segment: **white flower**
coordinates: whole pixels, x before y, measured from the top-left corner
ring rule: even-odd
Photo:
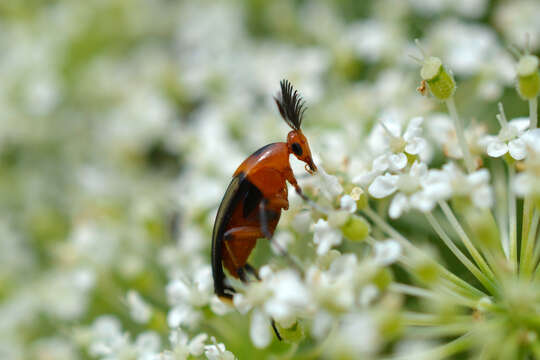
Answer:
[[[386,266],[391,264],[398,260],[401,255],[401,245],[396,241],[392,239],[386,239],[388,240],[380,241],[376,242],[374,247],[375,253],[375,257],[374,259],[377,264],[381,266]]]
[[[337,177],[332,175],[328,174],[320,164],[317,164],[318,170],[317,172],[318,186],[322,193],[327,199],[332,200],[343,192],[343,188],[339,181]]]
[[[310,267],[306,275],[306,282],[308,287],[313,295],[315,301],[325,307],[329,307],[335,309],[347,310],[352,308],[355,304],[357,293],[357,286],[361,278],[361,275],[358,269],[358,261],[355,255],[351,254],[339,256],[333,260],[327,271],[323,271],[315,266]]]
[[[527,153],[525,143],[521,137],[529,126],[529,118],[517,118],[512,120],[502,127],[498,135],[496,136],[489,136],[484,137],[483,142],[486,148],[487,154],[492,157],[500,157],[508,153],[516,160],[520,160],[524,159]]]
[[[213,295],[213,286],[210,266],[203,266],[196,269],[190,282],[185,279],[175,279],[168,284],[166,290],[168,299],[171,304],[189,304],[198,307],[208,304]]]
[[[208,338],[208,335],[204,333],[199,334],[190,340],[186,334],[179,328],[172,331],[169,336],[169,340],[171,344],[172,348],[170,351],[165,351],[166,358],[172,360],[182,360],[187,359],[189,355],[196,356],[200,356],[203,354],[205,347],[205,343]]]
[[[357,207],[356,201],[349,195],[345,195],[341,197],[340,202],[340,208],[350,213],[354,213],[356,211]]]
[[[250,336],[255,347],[259,348],[263,348],[267,347],[270,343],[272,339],[272,334],[270,330],[270,321],[269,317],[259,310],[254,310],[251,316]]]
[[[425,212],[431,211],[435,206],[437,201],[449,198],[451,194],[451,187],[448,180],[440,170],[428,170],[426,164],[415,161],[408,172],[400,174],[396,186],[399,191],[391,201],[389,209],[389,214],[391,218],[398,218],[404,212],[412,208]]]
[[[407,168],[408,160],[407,154],[417,156],[421,159],[426,159],[427,141],[421,137],[421,126],[423,119],[420,117],[416,117],[410,120],[404,133],[401,136],[401,125],[399,121],[395,120],[395,117],[390,116],[376,125],[370,136],[370,141],[375,152],[383,152],[373,160],[371,170],[363,173],[354,178],[352,182],[368,188],[368,192],[375,198],[383,198],[392,194],[398,189],[397,184],[399,179],[398,174]]]
[[[422,130],[421,126],[423,121],[423,117],[414,117],[408,123],[404,132],[402,132],[402,125],[395,115],[388,115],[375,126],[368,140],[375,152],[381,154],[373,160],[372,168],[380,173],[387,171],[396,172],[404,168],[407,164],[407,158],[406,154],[415,155],[422,157],[427,146],[427,141],[421,136]]]
[[[342,320],[336,336],[337,338],[333,346],[336,346],[342,349],[341,351],[352,354],[358,357],[362,358],[362,354],[365,355],[372,354],[378,349],[380,341],[376,323],[370,313],[355,313],[344,316]]]
[[[393,175],[389,173],[385,173],[384,175],[376,177],[375,179],[369,187],[368,190],[371,195],[376,198],[383,198],[392,194],[397,190],[397,183],[399,179],[399,175]]]
[[[490,174],[487,169],[480,169],[470,174],[466,174],[457,166],[453,163],[449,163],[444,165],[442,170],[452,188],[452,195],[469,197],[475,206],[482,208],[490,208],[493,204],[493,190],[489,184]]]
[[[146,323],[150,320],[152,313],[151,309],[142,298],[137,291],[129,290],[126,297],[127,303],[130,309],[130,314],[132,318],[135,322],[142,323]]]
[[[91,328],[92,334],[92,340],[89,346],[89,353],[94,356],[103,356],[105,357],[120,353],[124,351],[129,351],[130,346],[127,334],[123,334],[120,322],[117,318],[110,316],[102,316],[95,320]]]
[[[158,355],[160,349],[161,343],[160,336],[155,332],[151,331],[147,331],[138,335],[135,341],[134,346],[138,355],[138,359],[144,360],[149,359],[147,360],[155,359]]]
[[[167,315],[167,322],[170,328],[174,328],[178,327],[182,325],[192,325],[198,322],[200,314],[197,312],[190,306],[186,304],[179,304],[170,309]]]
[[[226,350],[224,343],[216,343],[212,345],[206,345],[204,348],[204,353],[208,360],[234,360],[237,358],[230,351]],[[214,338],[211,339],[215,342]]]
[[[273,274],[262,280],[274,291],[264,304],[263,308],[266,313],[282,326],[287,328],[293,325],[296,320],[296,317],[304,312],[310,303],[309,291],[296,272],[289,270],[284,270]]]
[[[540,194],[540,129],[534,129],[526,132],[522,137],[528,153],[528,156],[525,161],[525,170],[516,175],[513,185],[514,190],[518,196],[536,195]]]
[[[332,246],[339,245],[342,240],[342,235],[340,230],[332,228],[327,221],[323,219],[319,219],[316,224],[313,225],[314,237],[313,239],[314,243],[318,245],[317,249],[317,253],[319,256],[324,254],[328,252]]]
[[[456,159],[463,159],[463,154],[458,141],[454,124],[448,114],[437,113],[430,116],[426,121],[430,137],[441,147],[444,154],[448,157]],[[485,146],[483,142],[486,132],[487,127],[482,123],[471,122],[464,130],[466,141],[472,155],[482,155],[485,151]]]

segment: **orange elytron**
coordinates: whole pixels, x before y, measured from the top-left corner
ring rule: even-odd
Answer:
[[[227,269],[230,275],[247,283],[247,272],[258,278],[257,271],[246,261],[259,238],[266,238],[270,240],[279,221],[282,209],[287,210],[289,206],[288,199],[287,182],[294,186],[298,194],[302,195],[302,191],[297,182],[290,165],[289,157],[292,153],[300,160],[306,163],[305,168],[312,175],[317,169],[312,159],[309,145],[300,128],[305,109],[303,99],[287,80],[281,80],[281,92],[274,98],[281,116],[292,129],[287,136],[287,142],[272,143],[261,148],[248,157],[236,170],[219,207],[214,226],[212,240],[212,267],[215,293],[223,300],[230,301],[235,291],[231,286],[227,285],[223,268]]]

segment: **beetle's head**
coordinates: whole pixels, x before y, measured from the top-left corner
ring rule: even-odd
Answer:
[[[306,163],[305,168],[307,172],[313,175],[317,170],[317,168],[313,161],[311,154],[310,148],[307,140],[301,130],[293,130],[288,133],[287,139],[287,143],[289,154],[294,154],[298,160],[302,161]]]
[[[317,168],[313,161],[309,145],[306,138],[303,134],[300,128],[305,110],[305,103],[299,94],[292,86],[288,80],[283,80],[280,82],[281,92],[274,98],[281,115],[285,121],[293,130],[289,132],[287,139],[288,150],[289,154],[293,154],[300,160],[306,163],[305,169],[311,174],[314,174],[317,170]]]

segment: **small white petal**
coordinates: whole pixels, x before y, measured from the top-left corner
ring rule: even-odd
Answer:
[[[538,154],[540,154],[540,129],[535,129],[529,130],[523,134],[521,138],[525,143],[529,149]]]
[[[467,176],[468,181],[473,187],[476,186],[480,185],[487,184],[489,183],[490,175],[488,170],[484,168],[474,172]]]
[[[488,185],[486,185],[476,189],[472,193],[472,200],[475,205],[480,208],[490,208],[493,204],[493,193],[491,187]]]
[[[194,337],[190,342],[188,346],[189,350],[189,353],[194,356],[200,356],[203,354],[204,350],[205,343],[208,337],[208,335],[204,333],[201,333]]]
[[[399,137],[401,133],[401,125],[399,121],[393,116],[389,116],[381,121],[384,125],[385,130],[388,130],[390,134],[394,137]]]
[[[507,153],[508,151],[508,147],[506,143],[496,140],[487,145],[487,153],[489,156],[496,157],[500,157]]]
[[[511,119],[513,120],[509,121],[508,125],[515,128],[519,133],[521,133],[525,131],[529,128],[530,121],[528,117],[518,117],[520,118]]]
[[[411,168],[409,172],[409,175],[418,179],[423,178],[427,175],[428,171],[427,165],[425,163],[417,161],[416,159]]]
[[[531,174],[524,172],[522,172],[515,177],[513,187],[515,192],[518,196],[523,197],[529,194],[534,186],[535,180],[534,176]]]
[[[402,169],[407,165],[407,160],[408,162],[406,155],[403,153],[399,153],[397,154],[393,154],[389,156],[389,161],[390,167],[392,171],[398,171]]]
[[[317,223],[313,227],[314,232],[314,236],[313,240],[315,244],[318,244],[317,253],[319,256],[325,254],[332,246],[340,244],[342,235],[340,231],[332,228],[328,223],[328,222],[320,218]]]
[[[414,206],[413,207],[423,212],[428,212],[432,210],[435,206],[437,199],[435,196],[431,196],[431,194],[425,191],[421,191],[412,195],[410,199],[410,203]]]
[[[131,316],[134,321],[143,324],[149,321],[152,314],[152,310],[139,294],[138,292],[131,290],[127,294],[126,298],[130,311]]]
[[[357,207],[356,201],[349,195],[345,195],[341,197],[340,202],[340,208],[350,213],[354,213],[356,211]]]
[[[401,245],[396,241],[392,239],[387,239],[389,240],[381,241],[375,243],[375,262],[380,265],[384,266],[389,265],[398,260],[401,254]]]
[[[353,178],[352,182],[363,187],[366,187],[378,176],[382,173],[376,170],[371,170],[373,171],[365,172]]]
[[[366,307],[370,305],[376,298],[378,296],[379,292],[378,288],[375,285],[371,284],[367,284],[361,291],[359,301],[360,299],[360,304],[364,307]]]
[[[418,137],[421,133],[421,125],[423,121],[423,117],[416,117],[412,119],[411,119],[403,136],[404,139],[408,142],[414,138],[414,137]]]
[[[405,151],[411,155],[415,155],[419,154],[426,149],[427,145],[427,141],[423,138],[419,137],[415,137],[408,141],[408,142],[405,148]]]
[[[373,170],[378,172],[381,173],[385,171],[389,168],[390,164],[389,157],[387,154],[382,154],[374,159],[372,165]]]
[[[255,347],[260,348],[265,348],[270,344],[272,337],[269,327],[269,320],[260,310],[255,310],[252,314],[251,319],[250,332],[250,336]]]
[[[321,191],[325,197],[326,197],[330,200],[332,200],[343,192],[343,186],[339,183],[339,179],[335,176],[328,174],[321,165],[318,165],[318,173],[320,181],[320,185]]]
[[[518,138],[513,140],[509,142],[508,146],[510,155],[516,160],[522,160],[526,157],[527,153],[527,151],[525,143],[523,140]]]
[[[397,183],[399,179],[399,176],[387,173],[384,175],[378,176],[369,187],[368,190],[371,195],[376,198],[383,198],[390,195],[397,190]]]
[[[404,211],[408,209],[408,200],[407,196],[401,193],[398,193],[392,200],[389,209],[389,216],[394,219],[400,217],[403,212]]]

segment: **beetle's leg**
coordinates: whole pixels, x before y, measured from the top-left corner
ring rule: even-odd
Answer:
[[[251,273],[259,282],[261,280],[258,273],[257,269],[256,269],[251,265],[248,263],[247,262],[244,266],[244,268],[247,272]]]
[[[232,240],[250,240],[265,237],[261,231],[258,227],[250,226],[239,226],[230,229],[225,232],[223,239],[224,239],[223,243],[228,254],[236,270],[238,276],[243,282],[247,282],[247,278],[246,274],[244,270],[237,260],[233,252],[230,248],[229,242]]]
[[[245,272],[249,272],[259,281],[261,280],[256,269],[247,262],[243,267],[238,267],[237,262],[233,254],[228,245],[228,241],[233,239],[237,240],[259,238],[264,237],[264,231],[256,227],[244,226],[229,229],[224,236],[224,243],[236,269],[238,275],[242,282],[247,283],[248,279]],[[278,340],[282,341],[282,338],[278,331],[274,320],[271,318],[271,326]],[[266,217],[261,218],[261,222],[265,222],[265,227],[268,234],[268,227],[266,222]],[[226,297],[232,300],[232,296],[227,294]],[[233,294],[235,289],[230,288]]]
[[[305,201],[306,199],[306,198],[303,194],[302,190],[298,184],[293,172],[292,173],[292,169],[289,168],[286,174],[286,178],[289,183],[295,188],[295,190],[299,196],[301,196]]]
[[[238,276],[243,283],[248,283],[248,278],[246,273],[245,266],[236,269],[236,272]]]
[[[273,240],[273,237],[269,230],[268,225],[267,213],[266,208],[267,208],[268,200],[264,198],[261,202],[259,207],[260,215],[261,230],[264,235],[271,243],[274,247],[280,254],[282,256],[286,258],[291,265],[301,273],[303,273],[302,269],[296,262],[288,253],[286,250],[281,247],[278,243]]]
[[[276,324],[274,319],[271,319],[271,325],[274,332],[279,341],[282,341],[282,338],[280,334],[277,329]]]

